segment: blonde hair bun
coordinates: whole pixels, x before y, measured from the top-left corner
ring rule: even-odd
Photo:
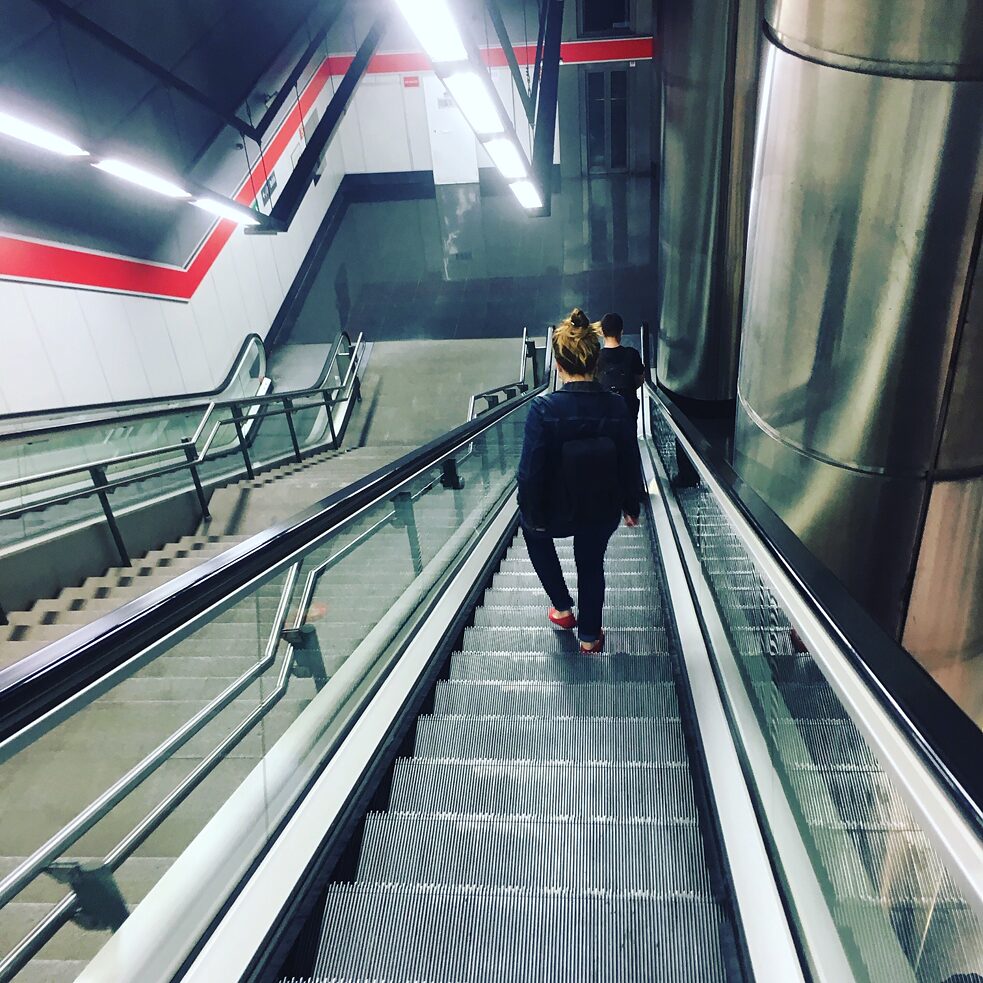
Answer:
[[[593,375],[600,352],[600,340],[597,332],[587,316],[580,308],[574,308],[567,317],[553,330],[552,345],[556,363],[571,375]]]

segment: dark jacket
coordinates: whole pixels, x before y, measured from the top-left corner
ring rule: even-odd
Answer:
[[[561,390],[534,398],[527,416],[523,447],[518,470],[518,497],[523,522],[528,528],[547,531],[554,535],[569,535],[574,527],[587,523],[616,521],[622,512],[635,518],[639,515],[643,488],[635,421],[629,416],[623,398],[593,382],[567,383]]]

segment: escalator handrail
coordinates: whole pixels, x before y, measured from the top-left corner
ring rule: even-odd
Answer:
[[[15,517],[23,513],[94,495],[101,491],[108,493],[120,487],[180,470],[193,468],[207,461],[218,430],[231,421],[213,419],[214,411],[233,407],[246,408],[250,414],[271,404],[306,399],[343,398],[358,367],[358,353],[364,343],[360,334],[355,343],[348,342],[353,357],[340,386],[326,387],[268,393],[208,403],[194,434],[181,442],[143,450],[24,476],[0,482],[0,492],[35,485],[76,474],[80,475],[104,468],[188,450],[192,452],[187,459],[177,464],[169,464],[123,476],[100,486],[77,489],[0,511],[0,519]],[[210,434],[200,452],[196,447],[210,421],[213,425]],[[293,406],[292,410],[304,410],[307,406]],[[181,412],[195,407],[181,407]]]
[[[60,423],[24,431],[0,433],[0,442],[20,440],[34,434],[54,434],[101,426],[121,426],[131,423],[157,419],[177,413],[183,413],[199,410],[207,411],[211,408],[219,408],[245,403],[254,404],[266,399],[298,398],[324,392],[326,387],[319,383],[300,389],[283,391],[249,397],[230,397],[223,399],[208,399],[209,394],[192,394],[187,402],[181,402],[176,405],[154,409],[85,419],[68,423]],[[166,403],[166,399],[154,398],[146,401],[151,404]],[[343,335],[351,349],[353,343],[346,332],[341,332],[339,338]],[[127,404],[101,404],[107,407]],[[71,407],[57,412],[72,412]],[[213,395],[219,395],[224,387],[217,390]],[[332,353],[337,358],[337,346]],[[86,407],[79,407],[80,412],[86,411]],[[172,397],[179,400],[183,397]],[[0,417],[0,422],[6,418]]]
[[[262,337],[254,332],[246,336],[223,381],[210,389],[161,397],[153,396],[106,402],[84,404],[40,411],[0,414],[0,426],[7,422],[23,419],[27,422],[33,419],[42,420],[55,416],[82,413],[92,413],[102,410],[111,411],[110,415],[98,416],[68,424],[39,425],[15,431],[6,430],[0,436],[21,438],[27,434],[57,432],[63,429],[75,429],[89,425],[112,424],[142,417],[148,411],[128,413],[124,409],[131,407],[162,406],[153,415],[178,411],[198,405],[207,405],[208,401],[226,391],[240,371],[253,346],[258,345],[263,356],[265,369],[265,349]],[[173,404],[166,408],[163,404]]]
[[[288,520],[275,525],[64,638],[0,671],[0,741],[6,740],[214,604],[349,519],[357,511],[461,449],[546,389],[546,383],[439,437],[330,496]]]
[[[917,661],[873,620],[826,566],[822,564],[760,496],[708,442],[690,420],[650,378],[648,325],[642,324],[642,344],[646,370],[646,392],[682,434],[688,450],[698,457],[759,541],[767,548],[841,653],[851,665],[930,770],[934,778],[966,822],[983,838],[983,733]]]

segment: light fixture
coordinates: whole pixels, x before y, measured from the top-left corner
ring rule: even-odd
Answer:
[[[121,160],[108,158],[94,163],[93,166],[122,179],[165,196],[173,198],[190,198],[191,194],[170,181]]]
[[[258,219],[251,217],[247,208],[237,209],[231,205],[208,198],[200,198],[190,202],[195,206],[205,211],[224,219],[228,219],[241,225],[255,226],[260,224]]]
[[[535,209],[543,207],[542,199],[534,184],[529,180],[521,180],[509,184],[510,188],[515,195],[521,205],[527,209]]]
[[[66,139],[51,133],[35,125],[19,119],[4,112],[0,112],[0,132],[6,135],[40,148],[65,156],[80,157],[89,156],[88,152]]]
[[[482,144],[501,174],[509,181],[525,178],[527,174],[526,164],[514,142],[505,137],[497,137]]]
[[[443,79],[445,85],[476,134],[481,135],[503,133],[504,127],[497,109],[486,86],[475,72],[463,72],[453,74]]]
[[[467,54],[460,34],[445,0],[397,0],[398,5],[421,46],[432,62],[451,62],[467,60]]]

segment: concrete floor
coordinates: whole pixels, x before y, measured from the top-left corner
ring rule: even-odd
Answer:
[[[518,332],[514,338],[501,339],[389,341],[375,343],[362,386],[362,403],[352,420],[345,442],[346,446],[421,445],[466,422],[470,394],[518,380],[520,365],[520,336]]]

